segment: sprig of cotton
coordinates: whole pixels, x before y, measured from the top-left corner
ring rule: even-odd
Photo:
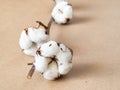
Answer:
[[[31,78],[34,72],[35,71],[40,72],[43,76],[45,79],[50,80],[54,80],[62,75],[69,73],[72,68],[72,61],[73,53],[71,49],[65,45],[61,43],[57,43],[56,41],[50,40],[49,34],[50,32],[51,23],[54,21],[58,24],[65,24],[69,23],[69,22],[72,18],[73,11],[72,6],[73,5],[69,4],[68,0],[54,0],[56,4],[52,11],[50,20],[49,21],[46,27],[42,22],[38,21],[35,22],[39,24],[38,25],[37,27],[33,27],[25,28],[22,32],[20,36],[19,43],[20,46],[24,54],[25,53],[27,55],[34,56],[34,62],[27,65],[33,65],[28,73],[27,78]]]

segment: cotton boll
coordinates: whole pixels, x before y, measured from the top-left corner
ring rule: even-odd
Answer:
[[[59,51],[56,56],[56,58],[57,58],[59,62],[63,63],[64,62],[68,62],[72,61],[72,58],[73,54],[72,56],[72,51],[63,44],[60,44],[59,47]]]
[[[61,24],[65,24],[69,22],[72,18],[72,16],[73,12],[72,7],[69,3],[65,1],[60,1],[62,2],[57,3],[55,7],[54,7],[52,12],[52,16],[54,19],[56,23]]]
[[[47,57],[52,57],[57,54],[57,53],[59,49],[59,48],[56,42],[54,41],[50,41],[46,43],[41,45],[40,49],[41,53],[42,56]]]
[[[22,31],[19,41],[19,46],[20,44],[21,49],[27,49],[31,47],[32,46],[32,42],[29,37],[28,34],[28,30],[24,31],[26,30]]]
[[[32,41],[36,43],[46,42],[49,41],[49,37],[46,33],[44,28],[37,28],[39,29],[35,28],[31,27],[32,28],[28,28],[29,32],[29,36]]]
[[[68,73],[72,68],[72,63],[60,63],[58,67],[58,70],[59,74],[64,75]]]
[[[58,65],[58,70],[60,74],[65,75],[66,74],[71,70],[72,66],[72,51],[63,44],[59,44],[59,51],[56,56],[57,61]]]
[[[30,48],[26,49],[23,50],[23,51],[26,55],[35,56],[36,55],[37,47],[34,43],[33,44]]]
[[[48,67],[48,64],[51,60],[51,58],[46,58],[42,56],[41,57],[38,53],[36,56],[35,54],[35,60],[34,64],[35,66],[35,70],[41,72],[42,73],[46,71]]]
[[[54,61],[52,61],[49,65],[47,70],[45,71],[43,75],[45,79],[49,80],[53,80],[57,78],[58,77],[59,77],[57,66],[57,63]]]

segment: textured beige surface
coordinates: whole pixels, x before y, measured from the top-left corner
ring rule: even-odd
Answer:
[[[67,45],[72,48],[74,52],[74,56],[73,61],[74,65],[72,71],[67,75],[55,81],[48,81],[43,78],[39,73],[35,72],[32,79],[30,80],[27,79],[26,76],[30,68],[27,64],[28,62],[32,62],[35,58],[27,56],[22,53],[18,43],[19,37],[22,30],[27,27],[36,25],[35,20],[42,20],[46,25],[50,17],[50,13],[54,5],[53,0],[0,0],[0,90],[120,90],[120,0],[70,0],[73,6],[74,12],[74,17],[70,24],[65,26],[59,25],[53,23],[51,29],[51,39],[61,42]]]

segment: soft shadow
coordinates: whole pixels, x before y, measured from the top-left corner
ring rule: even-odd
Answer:
[[[79,4],[73,4],[73,9],[76,10],[80,10],[78,9],[82,10],[86,10],[91,8],[92,7],[88,4],[80,3],[82,4],[77,3]]]
[[[95,19],[93,17],[89,17],[85,16],[87,17],[82,17],[74,16],[70,23],[68,24],[78,24],[87,23],[93,21]]]
[[[57,80],[63,80],[77,78],[79,79],[80,77],[81,79],[86,78],[95,77],[101,75],[103,73],[103,69],[102,65],[95,63],[80,63],[82,64],[77,64],[73,65],[73,68],[70,73],[64,76],[63,76]]]
[[[80,63],[82,64],[77,64],[73,66],[73,69],[70,73],[70,77],[73,78],[79,78],[77,77],[84,78],[94,76],[95,77],[102,74],[104,69],[103,65],[99,63],[100,64],[96,63]]]
[[[73,19],[71,20],[69,24],[75,24],[86,23],[91,21],[94,20],[94,17],[88,16],[81,16],[83,17],[79,16],[73,15]],[[81,10],[85,12],[86,12],[93,7],[88,3],[81,3],[80,1],[76,1],[76,2],[77,3],[73,4],[73,8],[74,12],[80,12]]]

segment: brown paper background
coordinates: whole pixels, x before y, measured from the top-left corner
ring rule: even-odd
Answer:
[[[43,78],[39,72],[35,72],[32,79],[30,80],[27,79],[26,76],[30,68],[27,64],[28,62],[32,62],[35,58],[27,56],[22,53],[18,43],[20,34],[23,29],[27,27],[34,26],[36,25],[35,21],[38,20],[43,21],[46,25],[49,19],[51,11],[55,3],[51,0],[0,0],[0,90],[120,90],[120,0],[69,0],[73,6],[74,11],[74,15],[73,19],[70,24],[66,25],[58,25],[54,23],[52,24],[51,31],[50,35],[52,40],[57,40],[55,41],[61,42],[72,48],[74,52],[73,63],[73,68],[69,74],[55,81],[48,81]]]

